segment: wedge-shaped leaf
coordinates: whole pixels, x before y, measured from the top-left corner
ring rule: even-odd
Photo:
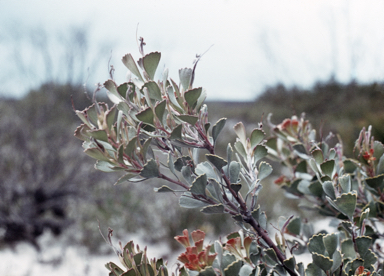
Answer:
[[[95,165],[95,168],[98,170],[105,172],[113,172],[118,171],[125,170],[125,169],[115,165],[115,164],[110,163],[110,162],[98,160]]]
[[[213,127],[212,130],[212,135],[214,142],[215,143],[220,133],[224,127],[226,122],[227,118],[220,118]]]
[[[309,159],[309,157],[307,151],[302,143],[297,143],[293,145],[293,148],[297,155],[300,157],[304,159]]]
[[[237,183],[238,181],[241,167],[239,162],[233,161],[232,161],[229,166],[229,173],[230,183]]]
[[[371,249],[368,249],[368,251],[364,256],[364,267],[368,269],[372,268],[370,267],[372,266],[376,263],[378,259],[376,255],[373,253]]]
[[[324,193],[323,188],[319,181],[312,181],[308,187],[309,191],[310,191],[311,195],[319,197],[322,197]]]
[[[335,161],[333,160],[328,160],[319,165],[321,166],[322,173],[326,175],[332,179],[335,171]]]
[[[149,107],[147,107],[147,108],[143,110],[136,114],[136,118],[141,121],[147,124],[153,125],[154,114],[152,109]]]
[[[244,147],[242,142],[238,141],[237,140],[234,144],[234,146],[236,150],[242,157],[246,158],[247,156],[247,154]]]
[[[99,140],[103,141],[108,142],[108,136],[105,130],[89,130],[87,131],[90,136],[98,140]]]
[[[379,141],[374,141],[373,147],[374,151],[374,152],[373,156],[377,159],[379,159],[384,153],[384,148],[383,144]]]
[[[246,131],[244,126],[242,122],[238,122],[234,127],[234,130],[236,134],[240,140],[240,141],[243,145],[243,147],[245,147],[247,143],[246,142]]]
[[[172,87],[173,86],[169,86],[168,85],[167,90],[168,97],[170,101],[177,110],[181,113],[183,113],[184,110],[182,109],[177,100],[175,96],[174,91]]]
[[[202,208],[201,211],[202,212],[208,214],[215,214],[224,213],[224,205],[220,203],[221,204],[214,205],[210,205]]]
[[[160,121],[162,123],[163,123],[163,119],[165,111],[166,105],[166,100],[162,100],[164,101],[158,102],[156,103],[155,108],[155,113],[157,117]]]
[[[144,81],[138,68],[135,61],[134,60],[131,54],[126,54],[122,59],[123,64],[127,67],[130,71],[131,72],[142,81]]]
[[[238,275],[240,276],[244,276],[257,275],[255,274],[251,274],[253,270],[253,269],[250,265],[245,263],[241,268]]]
[[[206,174],[209,179],[214,179],[218,181],[219,181],[219,179],[215,172],[213,167],[212,166],[209,162],[205,161],[206,162],[199,163],[196,167],[195,171],[198,175],[205,174]]]
[[[323,184],[323,189],[326,194],[327,195],[333,200],[337,199],[336,198],[334,187],[332,181],[325,181]]]
[[[378,174],[379,175],[384,173],[384,154],[380,157],[376,170],[376,174]]]
[[[192,125],[193,126],[195,125],[198,120],[198,117],[197,116],[189,115],[177,115],[176,117],[183,121],[188,123]]]
[[[225,268],[224,269],[224,275],[227,276],[231,276],[238,275],[240,270],[242,266],[242,260],[236,260]]]
[[[339,182],[339,183],[343,193],[349,193],[351,190],[351,177],[348,173],[348,175],[344,175],[338,178]]]
[[[144,182],[145,178],[142,178],[137,175],[138,174],[133,173],[129,173],[127,174],[126,174],[118,179],[118,181],[113,185],[117,185],[122,184],[122,183],[127,181],[128,182],[139,182],[140,177],[142,182],[143,180]],[[130,181],[133,180],[135,181]]]
[[[186,180],[189,185],[192,185],[193,180],[194,180],[192,176],[192,170],[190,166],[183,166],[181,170],[182,175],[185,180]]]
[[[182,139],[182,126],[181,124],[179,125],[173,129],[173,130],[170,137],[172,139]]]
[[[191,195],[187,193],[181,196],[179,202],[181,207],[186,208],[200,208],[209,205],[199,200],[192,198],[192,195]]]
[[[296,235],[300,235],[301,229],[301,219],[298,217],[291,219],[290,222],[288,224],[286,229],[287,229],[289,233]]]
[[[308,276],[322,276],[326,275],[321,268],[314,264],[315,263],[310,263],[305,270],[305,275]]]
[[[272,172],[273,170],[271,165],[265,162],[261,162],[259,166],[259,170],[258,177],[259,180],[262,180],[269,176]]]
[[[83,152],[85,153],[91,157],[98,160],[107,161],[108,163],[109,159],[109,158],[105,156],[101,150],[97,148],[88,148]]]
[[[148,81],[142,86],[141,91],[144,91],[144,88],[147,88],[149,96],[152,100],[159,101],[163,100],[162,99],[161,91],[157,83],[153,81]]]
[[[366,184],[370,187],[376,190],[379,189],[381,191],[383,190],[384,186],[384,174],[373,177],[365,179]]]
[[[331,269],[331,273],[333,273],[338,269],[341,267],[342,263],[342,256],[339,250],[337,250],[337,252],[336,250],[332,256],[333,264]]]
[[[353,241],[350,239],[346,239],[341,242],[341,251],[345,260],[345,258],[349,258],[353,259],[356,258],[356,253],[355,253]]]
[[[118,86],[117,89],[117,90],[121,97],[124,97],[122,98],[126,99],[129,86],[127,85],[130,85],[126,82],[127,83],[124,83]]]
[[[308,164],[313,171],[313,172],[318,173],[319,173],[319,169],[317,164],[314,158],[310,158],[308,161]]]
[[[267,148],[265,146],[261,145],[257,145],[254,149],[253,153],[254,159],[254,163],[258,162],[258,161],[266,156],[267,156],[268,152]]]
[[[361,257],[364,258],[365,255],[370,247],[372,243],[372,238],[370,237],[364,236],[360,236],[355,239],[355,243],[357,248],[357,250]]]
[[[181,68],[183,69],[179,69],[179,76],[181,84],[185,92],[186,91],[189,89],[189,88],[192,76],[192,72],[193,72],[191,68]]]
[[[291,256],[291,257],[285,260],[284,261],[284,265],[293,271],[296,269],[296,261],[294,257],[295,256]]]
[[[161,193],[168,192],[176,192],[169,187],[165,185],[164,185],[158,188],[154,188],[154,191],[157,192]]]
[[[227,165],[227,161],[220,157],[216,155],[210,154],[206,154],[206,157],[210,163],[211,162],[219,171],[226,165]]]
[[[152,159],[146,163],[143,168],[140,172],[140,176],[144,177],[145,178],[154,178],[159,176],[159,170],[157,162],[153,159]]]
[[[332,268],[333,262],[330,258],[323,255],[319,254],[315,252],[312,253],[312,257],[313,263],[314,263],[319,267],[325,272],[326,272]]]
[[[106,265],[107,269],[109,269],[113,274],[111,275],[117,275],[119,276],[124,273],[124,270],[123,270],[115,264],[111,262],[107,264]]]
[[[350,218],[353,216],[356,207],[357,195],[354,193],[345,193],[340,196],[335,199],[337,200],[331,200],[331,199],[327,197],[329,203],[337,210],[345,215]]]
[[[194,108],[202,92],[202,88],[200,87],[201,88],[197,88],[186,91],[184,95],[185,100],[188,104],[189,107]]]
[[[153,80],[161,57],[161,53],[157,52],[153,52],[148,54],[143,57],[143,65],[144,69],[148,75],[151,80]]]
[[[205,197],[205,191],[207,183],[207,175],[205,174],[201,174],[203,175],[199,175],[193,182],[191,188],[190,186],[190,191],[192,194],[199,195],[204,195]]]
[[[308,249],[310,253],[317,253],[323,255],[324,255],[325,251],[325,247],[323,241],[324,234],[316,234],[318,235],[313,235],[309,240],[308,245]]]
[[[323,153],[320,149],[316,149],[311,152],[311,153],[313,157],[317,164],[319,164],[319,165],[324,162],[324,158]]]
[[[336,234],[335,233],[331,233],[333,234],[330,234],[323,236],[323,243],[327,252],[328,252],[328,255],[331,256],[333,255],[337,248],[338,242],[338,238]]]
[[[254,129],[251,134],[250,138],[251,146],[252,150],[254,148],[262,142],[265,136],[265,134],[263,130],[261,129]]]
[[[117,89],[117,87],[114,81],[112,80],[107,80],[104,84],[104,86],[107,90],[110,93],[107,93],[107,94],[109,98],[113,103],[117,104],[122,101],[123,101],[123,99],[119,93]]]
[[[113,125],[114,125],[116,116],[118,109],[117,110],[116,105],[114,105],[111,109],[106,112],[106,116],[108,128],[111,129],[112,129]]]

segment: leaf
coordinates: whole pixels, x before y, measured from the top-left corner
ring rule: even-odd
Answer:
[[[266,135],[262,129],[254,129],[251,134],[250,138],[251,146],[252,150],[254,148],[262,142],[265,136]]]
[[[325,252],[325,247],[323,242],[323,238],[324,234],[316,234],[318,235],[313,235],[309,240],[308,245],[308,249],[310,253],[317,253],[323,255]]]
[[[330,234],[323,236],[323,243],[327,251],[329,256],[332,256],[336,250],[337,248],[338,242],[338,238],[336,234],[335,233],[331,233],[333,234]]]
[[[384,188],[384,174],[373,177],[365,179],[366,184],[370,187],[376,190],[378,189],[381,190]]]
[[[192,125],[193,126],[195,125],[198,120],[198,117],[197,116],[189,115],[177,115],[176,117],[183,121],[188,123]]]
[[[335,171],[335,161],[333,160],[328,160],[320,164],[320,167],[323,173],[324,174],[328,176],[332,179]]]
[[[185,91],[189,89],[189,87],[192,75],[192,69],[190,68],[181,68],[183,69],[179,69],[179,76],[181,84],[184,90]]]
[[[224,269],[224,275],[227,276],[231,276],[238,275],[239,272],[241,268],[242,264],[242,260],[239,260],[235,261],[229,265]]]
[[[147,107],[147,108],[143,110],[136,114],[136,118],[141,121],[147,124],[153,125],[154,114],[152,109],[149,107]]]
[[[211,267],[207,267],[205,268],[196,275],[200,276],[216,276],[216,274],[213,268]]]
[[[260,163],[259,168],[258,179],[261,180],[262,180],[267,177],[271,174],[273,170],[271,165],[263,161],[263,162]]]
[[[184,110],[182,109],[177,100],[174,94],[174,90],[173,90],[172,86],[168,86],[167,89],[167,91],[168,97],[170,101],[173,105],[179,112],[183,113]]]
[[[227,161],[220,157],[216,155],[210,154],[206,154],[206,157],[210,163],[211,162],[219,171],[226,165],[227,165]]]
[[[237,183],[238,181],[241,167],[239,162],[233,161],[232,161],[229,166],[229,173],[230,183]]]
[[[301,158],[305,159],[309,159],[309,157],[307,153],[307,151],[302,143],[297,143],[292,146],[297,155]]]
[[[157,101],[161,101],[162,99],[162,95],[159,87],[157,83],[153,81],[148,81],[142,86],[141,91],[143,92],[145,87],[146,88],[147,88],[149,96],[152,100]],[[148,104],[150,104],[149,102]]]
[[[363,221],[369,217],[370,209],[371,208],[366,208],[361,214],[359,220],[359,225],[357,226],[361,227],[363,223]]]
[[[319,164],[319,165],[324,162],[324,158],[323,153],[320,149],[316,149],[311,152],[311,153],[313,157],[317,164]]]
[[[341,242],[341,251],[344,256],[343,257],[345,258],[343,259],[348,258],[354,259],[356,256],[356,254],[354,248],[353,241],[350,239],[346,239]]]
[[[240,141],[243,145],[244,149],[245,148],[247,143],[246,142],[246,131],[244,126],[242,122],[238,122],[234,127],[234,130],[236,134],[240,140]]]
[[[140,176],[141,176],[145,178],[154,178],[159,176],[159,169],[157,163],[154,159],[152,159],[146,163],[140,172]]]
[[[284,259],[284,263],[283,261],[284,265],[293,271],[295,270],[296,266],[296,261],[294,257],[295,256],[291,256],[291,257],[285,260]]]
[[[148,75],[151,80],[153,80],[161,57],[161,53],[157,52],[153,52],[148,54],[143,57],[143,65],[144,69]]]
[[[360,236],[355,239],[355,243],[357,248],[357,250],[361,257],[364,258],[364,257],[368,251],[372,243],[372,238],[370,237],[364,236]]]
[[[233,184],[229,185],[231,186],[231,190],[232,188],[237,194],[241,189],[242,185],[239,183],[235,183],[237,184]]]
[[[155,108],[155,113],[157,117],[163,125],[163,119],[166,106],[166,100],[162,100],[164,101],[158,102],[156,103]]]
[[[122,96],[125,100],[127,95],[128,89],[128,83],[126,83],[128,82],[124,83],[118,86],[117,89],[118,92],[121,96],[121,98]]]
[[[249,265],[245,263],[241,268],[238,275],[241,276],[250,276],[252,272],[253,268]]]
[[[224,205],[220,203],[221,204],[214,205],[210,205],[202,208],[201,211],[202,213],[211,214],[215,214],[224,213]]]
[[[115,165],[115,164],[110,163],[110,162],[98,160],[95,165],[95,168],[98,170],[105,172],[113,172],[118,171],[125,170],[125,169]]]
[[[108,142],[108,136],[105,130],[88,130],[87,133],[92,137],[98,140],[99,140],[103,141]]]
[[[368,269],[370,269],[372,265],[374,265],[377,261],[378,260],[377,256],[373,253],[371,249],[368,249],[368,251],[364,256],[364,267]]]
[[[243,145],[242,142],[238,141],[237,140],[234,144],[234,146],[238,153],[245,158],[247,157],[247,154]]]
[[[356,207],[357,195],[354,193],[345,193],[343,194],[332,201],[331,199],[328,200],[334,208],[350,218],[352,218],[353,215]]]
[[[291,219],[290,222],[288,224],[286,229],[287,229],[289,233],[296,235],[300,235],[301,229],[301,219],[298,217]]]
[[[344,175],[341,177],[339,177],[339,183],[343,193],[349,193],[351,190],[351,176],[349,175]]]
[[[199,200],[192,198],[191,199],[191,195],[185,195],[185,194],[180,197],[179,202],[180,206],[184,208],[200,208],[209,205]]]
[[[327,195],[333,200],[337,199],[336,198],[336,197],[333,184],[331,181],[325,181],[323,184],[323,189],[326,194]]]
[[[189,107],[194,108],[197,101],[201,94],[202,90],[201,86],[200,88],[196,88],[191,90],[186,91],[184,95],[185,100],[187,103]]]
[[[99,148],[88,148],[83,152],[85,153],[91,157],[98,160],[107,161],[108,163],[109,159],[109,158],[105,156]]]
[[[170,136],[170,139],[182,139],[182,124],[179,125],[173,129],[173,130]]]
[[[254,150],[253,153],[254,159],[254,163],[258,162],[258,161],[266,156],[267,156],[268,152],[266,147],[262,145],[257,145]]]
[[[113,185],[118,185],[122,183],[127,181],[130,182],[132,178],[133,179],[138,177],[139,176],[135,173],[130,173],[126,174],[118,179],[118,181]],[[144,179],[146,178],[142,178],[142,181],[146,180]],[[134,181],[137,182],[139,181]]]
[[[112,80],[108,80],[103,84],[105,88],[106,88],[109,93],[109,95],[107,92],[107,94],[109,98],[113,103],[117,104],[123,100],[117,89],[115,82]]]
[[[314,263],[310,263],[305,270],[305,275],[308,276],[321,276],[325,275],[321,269],[322,268],[320,268],[316,265]]]
[[[333,264],[332,268],[331,269],[331,273],[334,273],[342,264],[342,256],[339,250],[338,250],[334,252],[332,256]]]
[[[213,127],[212,130],[212,135],[214,142],[215,143],[220,133],[224,127],[226,122],[227,118],[220,118]]]
[[[158,188],[154,188],[154,191],[157,192],[161,193],[166,192],[176,192],[167,186],[165,185],[164,185]]]
[[[333,262],[330,258],[323,255],[319,254],[315,252],[312,253],[312,258],[313,262],[325,272],[326,272],[332,268]]]
[[[135,61],[134,60],[131,54],[126,54],[122,59],[123,64],[135,75],[142,81],[144,82],[144,81],[138,68]]]
[[[193,182],[191,187],[190,188],[190,192],[193,194],[197,195],[201,195],[205,196],[205,191],[207,183],[207,175],[205,174],[201,174],[203,175],[199,175]]]

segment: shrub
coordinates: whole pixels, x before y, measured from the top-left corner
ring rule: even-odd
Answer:
[[[330,136],[318,141],[316,132],[305,118],[294,116],[275,125],[268,121],[271,135],[267,138],[261,123],[248,134],[242,122],[233,126],[237,141],[228,145],[223,156],[218,155],[216,147],[227,118],[220,119],[212,126],[208,119],[208,110],[204,102],[206,95],[205,89],[193,87],[197,58],[192,68],[179,69],[179,83],[169,78],[167,69],[163,72],[161,80],[155,81],[155,75],[161,56],[159,52],[144,54],[144,44],[141,39],[140,52],[142,56],[136,63],[130,53],[121,59],[132,75],[126,83],[118,85],[111,79],[104,83],[108,97],[113,103],[113,107],[101,102],[95,102],[83,111],[75,111],[83,123],[75,130],[75,136],[83,141],[84,152],[96,160],[96,169],[106,172],[126,172],[115,184],[144,182],[149,179],[158,179],[170,183],[154,189],[158,193],[178,193],[180,206],[186,208],[198,208],[205,214],[228,214],[240,228],[238,232],[230,233],[225,240],[219,240],[204,247],[204,232],[198,230],[191,233],[193,245],[186,230],[175,239],[187,249],[177,259],[183,264],[175,273],[181,275],[318,275],[383,275],[383,259],[381,226],[384,218],[384,147],[371,136],[371,128],[362,130],[356,142],[353,158],[345,158],[341,141],[332,146]],[[300,203],[306,203],[306,208],[316,209],[321,215],[335,218],[338,222],[332,233],[314,232],[311,222],[296,217],[280,218],[274,232],[268,229],[267,215],[258,204],[258,196],[263,184],[272,171],[272,167],[265,159],[277,160],[288,169],[275,182]],[[168,275],[167,263],[160,259],[149,260],[145,250],[135,249],[132,241],[116,250],[124,269],[110,262],[106,266],[112,275]],[[311,255],[312,260],[305,268],[300,255],[305,252]],[[111,230],[108,236],[111,244]]]

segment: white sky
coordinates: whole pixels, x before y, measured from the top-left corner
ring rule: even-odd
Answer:
[[[199,0],[190,1],[172,0],[155,1],[98,0],[0,0],[0,81],[4,84],[0,89],[0,95],[17,96],[47,79],[42,55],[36,48],[30,47],[31,42],[25,38],[31,29],[45,29],[52,41],[48,51],[53,60],[52,74],[55,79],[65,80],[66,72],[60,43],[57,37],[68,29],[78,26],[88,28],[91,42],[84,63],[85,67],[75,69],[77,73],[90,86],[97,82],[104,82],[108,77],[108,58],[116,68],[115,77],[118,83],[125,81],[126,71],[120,60],[123,55],[129,52],[138,59],[139,55],[136,44],[136,30],[138,22],[138,35],[144,37],[147,44],[145,51],[162,51],[161,71],[165,67],[170,68],[170,76],[177,81],[179,68],[191,66],[196,54],[202,53],[214,44],[201,60],[197,69],[195,85],[206,87],[210,100],[253,100],[265,87],[281,82],[287,85],[311,86],[315,81],[329,79],[334,72],[338,81],[346,82],[355,77],[362,82],[375,80],[384,82],[384,1],[326,0],[297,1],[293,0],[248,1],[214,0],[207,1]],[[18,55],[31,73],[21,73],[15,59]],[[97,57],[99,63],[95,63],[96,53],[103,45],[103,50]]]

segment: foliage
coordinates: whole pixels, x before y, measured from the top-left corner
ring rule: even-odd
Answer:
[[[83,111],[75,111],[83,123],[75,130],[75,136],[83,141],[84,153],[97,160],[95,168],[105,172],[125,172],[117,181],[117,185],[127,182],[138,183],[151,179],[161,179],[170,183],[154,189],[159,193],[180,194],[179,205],[185,208],[199,208],[201,212],[208,214],[224,213],[231,216],[241,230],[228,236],[226,242],[218,241],[203,248],[204,233],[200,231],[192,232],[193,247],[186,232],[175,238],[187,249],[178,259],[184,264],[176,273],[182,275],[343,275],[383,275],[382,262],[384,257],[380,244],[383,240],[380,226],[383,222],[384,196],[384,146],[372,138],[371,128],[362,130],[355,146],[355,158],[348,158],[344,156],[341,142],[331,146],[329,137],[317,141],[316,132],[305,118],[295,116],[275,126],[269,119],[271,137],[267,138],[260,124],[249,133],[241,122],[233,126],[237,141],[228,145],[222,157],[217,152],[217,144],[226,123],[226,118],[219,119],[213,126],[208,120],[208,109],[204,102],[206,95],[205,89],[193,87],[197,58],[192,68],[179,69],[179,83],[168,77],[168,70],[164,71],[160,81],[154,81],[161,54],[157,52],[144,54],[144,43],[141,39],[140,52],[142,56],[136,63],[130,53],[121,59],[133,76],[125,83],[118,85],[111,79],[104,83],[108,96],[113,103],[112,107],[102,102],[95,102]],[[315,233],[311,224],[297,217],[281,218],[275,232],[269,230],[267,215],[258,204],[259,193],[265,180],[272,173],[272,167],[263,158],[279,161],[287,168],[286,173],[274,182],[305,204],[305,208],[316,209],[322,215],[336,218],[339,222],[333,233]],[[122,260],[126,270],[113,270],[110,275],[160,275],[143,255],[135,261],[137,269],[128,265],[126,259]],[[300,260],[300,253],[309,252],[313,260],[306,267]],[[118,254],[134,254],[129,248]],[[148,267],[148,271],[140,270],[139,266]]]

